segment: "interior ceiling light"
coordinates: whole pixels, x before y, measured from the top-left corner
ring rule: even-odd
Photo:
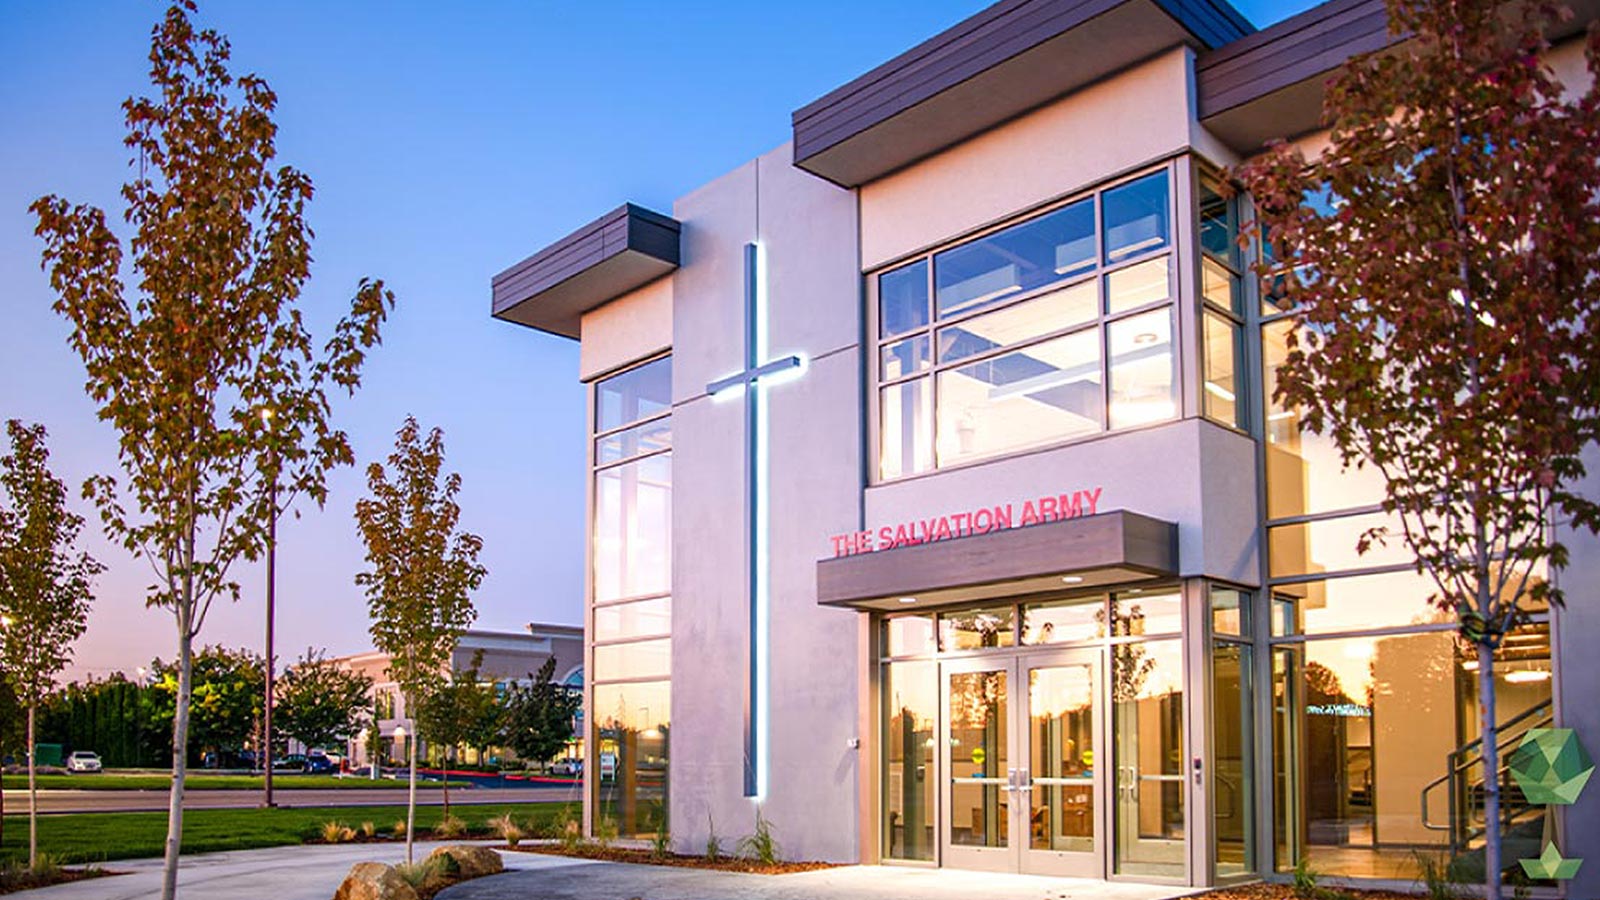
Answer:
[[[1083,582],[1084,580],[1083,576],[1071,575],[1063,576],[1061,580],[1065,583],[1070,584],[1075,584]]]
[[[898,598],[898,602],[905,604],[911,604],[917,602],[917,597],[907,596]]]

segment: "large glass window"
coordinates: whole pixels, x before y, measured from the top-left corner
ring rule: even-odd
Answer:
[[[671,620],[671,492],[671,357],[662,357],[600,381],[594,387],[592,582],[589,672],[592,676],[590,741],[595,755],[585,774],[597,828],[630,837],[650,836],[665,827],[668,801],[668,735],[670,730]]]
[[[1178,414],[1172,320],[1171,195],[1168,171],[1163,169],[875,275],[878,478],[890,479],[1115,429],[1171,419]]]
[[[1223,424],[1241,428],[1245,426],[1246,405],[1239,400],[1243,386],[1240,376],[1244,334],[1242,277],[1243,265],[1239,244],[1239,216],[1237,199],[1229,195],[1213,177],[1205,176],[1200,179],[1199,214],[1201,261],[1202,333],[1202,411],[1206,417]]]
[[[935,733],[938,711],[937,663],[931,660],[888,663],[884,668],[884,776],[883,783],[884,820],[883,853],[889,859],[933,860],[936,841],[936,820]]]

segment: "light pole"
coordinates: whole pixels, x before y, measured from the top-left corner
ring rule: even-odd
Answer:
[[[266,554],[266,574],[265,687],[263,729],[263,747],[258,749],[258,754],[264,754],[264,806],[270,808],[275,806],[273,793],[272,726],[275,674],[274,645],[275,597],[275,561],[278,465],[275,442],[268,440],[269,512]],[[262,424],[270,431],[273,411],[269,408],[261,410]]]

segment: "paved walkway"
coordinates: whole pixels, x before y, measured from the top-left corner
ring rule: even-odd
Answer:
[[[855,866],[776,876],[753,875],[682,868],[597,862],[530,853],[505,852],[506,873],[461,884],[440,894],[437,900],[907,900],[1165,900],[1188,893],[1188,889],[1090,880],[897,867]],[[353,863],[371,860],[394,863],[403,860],[403,846],[363,845],[287,847],[186,856],[180,874],[180,897],[186,900],[328,900]],[[123,874],[11,895],[28,900],[155,900],[159,897],[161,860],[110,862],[106,868]],[[419,860],[438,843],[418,843]]]
[[[854,866],[777,876],[731,873],[684,868],[595,862],[525,853],[504,853],[508,866],[518,870],[461,884],[441,893],[436,900],[907,900],[1122,900],[1164,900],[1192,892],[1188,889],[1091,880],[899,867]]]

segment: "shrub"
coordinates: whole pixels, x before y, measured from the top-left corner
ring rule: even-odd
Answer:
[[[511,847],[516,847],[526,834],[524,830],[509,813],[488,820],[487,825]]]
[[[583,843],[581,823],[570,807],[564,809],[560,817],[556,820],[555,829],[555,835],[564,849],[570,852],[579,848]]]
[[[397,838],[403,838],[406,836],[408,829],[406,821],[402,819],[396,821],[392,828],[392,834]]]
[[[365,821],[361,823],[360,832],[363,837],[370,839],[375,837],[376,833],[376,827],[374,822],[370,821]]]
[[[656,859],[664,859],[671,854],[671,841],[664,818],[660,823],[651,841],[651,856]]]
[[[431,857],[415,863],[403,863],[395,866],[396,872],[414,889],[420,890],[431,878],[448,874],[448,867],[455,865],[454,860],[447,856]]]
[[[321,837],[323,841],[330,844],[347,842],[353,840],[355,836],[354,830],[337,821],[329,821],[323,823],[320,830]]]
[[[1350,896],[1340,891],[1323,887],[1318,884],[1319,873],[1310,868],[1308,859],[1302,857],[1297,863],[1293,874],[1292,891],[1296,896],[1305,900],[1350,900]]]
[[[720,860],[724,853],[722,846],[722,840],[715,830],[714,821],[708,811],[708,834],[705,852],[705,857],[707,861],[714,863]]]
[[[595,843],[602,848],[610,847],[615,842],[619,835],[619,827],[617,821],[608,817],[602,817],[595,825]]]
[[[1462,895],[1451,874],[1448,860],[1440,855],[1426,854],[1419,851],[1414,853],[1420,877],[1419,881],[1424,885],[1427,896],[1432,900],[1455,900]]]
[[[756,810],[755,830],[753,834],[741,839],[736,846],[740,855],[754,860],[764,865],[773,865],[780,860],[780,847],[773,834],[770,822],[763,817],[759,805]]]
[[[467,832],[466,822],[452,814],[444,817],[433,830],[434,835],[440,838],[451,839],[460,837]]]

